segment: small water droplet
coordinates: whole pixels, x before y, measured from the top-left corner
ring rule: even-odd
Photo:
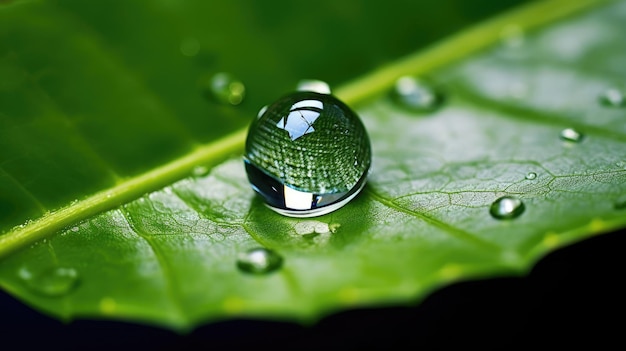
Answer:
[[[626,106],[626,98],[623,92],[615,88],[610,88],[605,91],[600,95],[599,99],[600,103],[604,106],[611,107],[622,107]]]
[[[200,49],[200,44],[198,40],[196,38],[192,37],[187,37],[182,40],[180,44],[180,50],[183,55],[188,57],[192,57],[197,55]]]
[[[576,143],[582,141],[583,137],[583,135],[579,132],[574,129],[570,128],[566,128],[561,131],[560,136],[561,139],[567,141]]]
[[[25,268],[23,268],[18,271],[18,275],[29,289],[36,293],[46,296],[53,297],[58,297],[63,296],[71,292],[78,284],[79,277],[78,273],[75,269],[66,267],[56,267],[51,269],[36,273],[34,273]]]
[[[301,91],[307,91],[314,92],[322,94],[331,94],[331,90],[329,85],[325,82],[320,80],[302,80],[298,82],[296,90]]]
[[[78,232],[79,230],[80,229],[76,226],[75,226],[71,228],[71,231],[74,232]]]
[[[521,200],[517,198],[510,196],[504,196],[497,199],[490,207],[490,213],[494,218],[499,219],[510,219],[515,218],[522,214],[525,210],[525,206]]]
[[[238,255],[237,266],[242,272],[257,274],[265,274],[276,270],[281,267],[283,258],[274,251],[264,248],[254,248]]]
[[[317,221],[302,221],[295,224],[294,228],[297,234],[305,236],[315,234],[326,234],[332,232],[328,224],[323,222]]]
[[[522,46],[525,42],[525,38],[524,31],[522,27],[516,24],[509,24],[504,27],[500,33],[500,37],[502,42],[506,47],[513,48],[518,48]]]
[[[536,179],[537,175],[535,172],[529,172],[525,177],[525,179],[529,180],[533,180]]]
[[[202,177],[208,174],[209,172],[209,167],[201,165],[194,167],[192,171],[192,175],[195,177]]]
[[[208,94],[219,103],[230,105],[237,105],[241,103],[245,96],[245,85],[231,74],[224,72],[220,72],[211,77],[206,84],[204,88],[206,89]]]
[[[408,76],[404,76],[399,78],[396,82],[393,90],[392,91],[392,98],[400,105],[416,111],[431,111],[439,107],[442,101],[442,96],[435,90],[431,84],[423,80]]]

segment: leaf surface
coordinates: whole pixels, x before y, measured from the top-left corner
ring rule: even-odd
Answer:
[[[136,48],[122,44],[129,32],[146,39],[151,36],[122,19],[118,30],[103,30],[98,23],[99,14],[74,8],[87,5],[15,4],[10,10],[41,16],[21,25],[1,23],[15,32],[34,24],[65,31],[83,29],[67,44],[59,33],[47,33],[57,46],[69,45],[43,60],[23,53],[44,49],[27,47],[7,34],[3,63],[15,75],[4,82],[2,114],[24,123],[6,145],[25,154],[39,155],[30,165],[43,164],[54,179],[41,183],[36,172],[15,171],[26,164],[10,158],[3,161],[3,185],[30,219],[58,207],[80,194],[96,194],[0,236],[0,249],[5,254],[0,267],[0,285],[26,302],[63,320],[80,317],[128,319],[185,330],[207,321],[238,316],[293,319],[309,323],[328,313],[355,306],[412,303],[440,286],[457,280],[498,275],[524,274],[543,255],[563,245],[625,226],[626,191],[626,108],[600,103],[607,91],[624,91],[626,45],[618,36],[625,31],[626,2],[606,2],[577,13],[579,8],[596,2],[556,2],[533,5],[486,23],[441,44],[380,69],[338,89],[336,94],[356,109],[369,130],[374,156],[372,173],[363,193],[339,211],[313,219],[285,218],[266,208],[249,188],[240,154],[249,115],[284,89],[293,76],[285,77],[268,91],[252,85],[248,90],[259,92],[235,113],[230,106],[209,105],[196,92],[181,90],[178,78],[182,75],[193,81],[204,71],[177,63],[181,58],[162,51],[163,42],[179,43],[165,30]],[[390,97],[391,84],[403,74],[424,77],[445,97],[440,107],[427,113],[413,111]],[[236,267],[237,254],[261,246],[273,249],[283,257],[281,269],[264,275],[247,274]],[[104,97],[102,115],[146,115],[127,126],[127,135],[84,116],[93,114],[90,103],[74,97]],[[490,204],[504,195],[516,196],[526,205],[518,218],[503,221],[490,216]],[[60,71],[45,70],[51,60],[57,60],[55,68],[70,64],[69,52],[97,63],[97,72],[69,66]],[[180,68],[171,75],[153,74],[160,68],[144,60],[151,50],[164,62]],[[76,130],[59,132],[49,151],[34,140],[52,126]],[[198,110],[221,117],[211,133],[199,132],[204,122]],[[260,42],[257,53],[270,65],[280,66],[281,60]],[[91,77],[100,84],[72,85],[60,72],[84,79]],[[569,127],[582,134],[580,142],[564,141],[559,135]],[[159,7],[148,11],[123,8],[135,14],[164,15]],[[47,10],[62,12],[50,19],[55,26],[44,25]],[[130,148],[138,129],[149,135]],[[131,199],[169,181],[165,188]],[[71,189],[66,198],[57,196],[58,189]],[[77,151],[70,158],[58,145]],[[6,226],[20,223],[7,216]],[[195,169],[194,175],[172,182]],[[86,176],[90,182],[76,182]]]

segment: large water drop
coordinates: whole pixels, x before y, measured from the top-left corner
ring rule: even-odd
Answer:
[[[357,115],[346,105],[332,95],[309,92],[295,92],[280,99],[268,107],[260,118],[256,118],[250,126],[246,142],[244,162],[247,174],[252,187],[265,201],[270,208],[284,215],[296,217],[310,217],[322,215],[333,211],[343,206],[358,194],[365,185],[371,162],[371,148],[368,135],[363,124]]]

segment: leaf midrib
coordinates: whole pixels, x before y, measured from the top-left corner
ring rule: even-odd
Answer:
[[[439,43],[380,68],[335,90],[335,95],[348,104],[355,105],[362,102],[391,87],[398,78],[405,75],[417,75],[433,71],[487,47],[499,40],[502,29],[513,23],[526,30],[560,19],[591,6],[613,0],[581,0],[574,2],[567,0],[555,0],[535,3],[524,6],[477,25]],[[114,208],[189,175],[196,165],[214,164],[228,155],[242,152],[248,128],[243,128],[216,141],[199,146],[187,154],[166,164],[124,181],[109,189],[104,190],[76,203],[55,211],[38,219],[16,228],[0,237],[0,259],[15,251],[36,241],[51,235],[68,226],[102,212]]]

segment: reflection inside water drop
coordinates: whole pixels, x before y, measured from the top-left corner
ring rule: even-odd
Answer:
[[[255,274],[265,274],[276,270],[282,266],[282,257],[273,251],[265,248],[254,248],[238,255],[237,266],[243,272]]]
[[[516,218],[524,212],[525,208],[524,204],[520,199],[510,196],[504,196],[499,198],[491,205],[490,209],[490,213],[494,218],[499,219],[509,219]]]

